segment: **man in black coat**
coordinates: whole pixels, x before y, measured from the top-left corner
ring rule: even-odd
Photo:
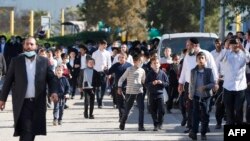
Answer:
[[[0,108],[2,111],[5,107],[5,103],[11,88],[12,90],[12,98],[14,118],[14,125],[15,129],[14,136],[20,136],[20,141],[33,141],[36,135],[46,135],[46,84],[48,84],[51,97],[52,101],[57,101],[58,97],[56,93],[56,89],[55,82],[56,81],[55,76],[53,72],[50,68],[47,59],[43,57],[36,55],[35,50],[37,49],[36,40],[32,37],[30,37],[25,40],[23,48],[24,53],[12,59],[8,70],[4,84],[3,83],[2,93],[0,93]]]

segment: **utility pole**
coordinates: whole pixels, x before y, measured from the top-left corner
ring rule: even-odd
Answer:
[[[30,12],[30,36],[34,36],[34,12],[32,9]]]
[[[62,9],[61,12],[61,36],[64,36],[64,25],[63,24],[65,20],[64,15],[64,9]]]
[[[225,36],[225,0],[220,0],[220,17],[219,32],[219,36],[222,41],[224,40]]]
[[[201,5],[200,18],[200,32],[204,32],[204,25],[205,21],[204,23],[205,19],[205,0],[201,0]]]
[[[10,14],[10,31],[11,35],[14,35],[14,10],[12,10]]]

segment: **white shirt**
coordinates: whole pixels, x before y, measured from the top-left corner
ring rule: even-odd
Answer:
[[[79,69],[83,69],[87,67],[86,62],[86,56],[88,55],[84,54],[83,57],[81,54],[81,68]]]
[[[4,54],[4,52],[5,44],[1,44],[1,53]]]
[[[160,60],[160,64],[172,64],[173,62],[171,57],[166,58],[168,57],[161,57]]]
[[[223,49],[219,52],[216,51],[216,49],[212,51],[211,52],[211,53],[215,61],[216,65],[218,69],[218,73],[221,75],[223,75],[223,71],[221,67],[222,67],[223,63],[222,65],[221,63],[218,58],[219,58],[223,55],[225,50]]]
[[[250,49],[250,41],[247,41],[245,48],[248,52]]]
[[[95,51],[92,55],[92,57],[95,61],[95,64],[94,69],[99,72],[103,72],[105,67],[108,67],[108,70],[111,66],[111,56],[109,51],[105,50],[102,51],[98,49],[99,50]]]
[[[191,56],[188,54],[187,54],[184,59],[183,65],[181,73],[179,80],[180,85],[181,84],[184,84],[186,82],[190,83],[191,74],[191,70],[197,65],[196,58],[196,56],[195,55]],[[207,62],[206,61],[206,66],[207,68],[211,68],[214,76],[214,80],[217,81],[219,77],[218,78],[218,73],[216,65],[213,57],[209,51],[200,49],[200,52],[204,52],[206,56]]]
[[[27,79],[28,80],[27,89],[26,93],[25,98],[35,98],[35,80],[36,64],[36,56],[35,58],[32,62],[30,59],[25,58],[26,67]]]
[[[246,65],[248,57],[247,56],[244,52],[240,50],[238,53],[232,52],[231,50],[227,50],[227,54],[226,55],[223,59],[223,63],[225,63],[224,68],[225,73],[224,74],[224,80],[223,87],[228,90],[231,91],[239,91],[244,90],[247,88],[246,73]]]
[[[127,62],[133,65],[133,59],[131,55],[128,55],[126,62]],[[113,63],[112,61],[112,65],[118,62],[118,59],[120,54],[117,54],[114,58]]]
[[[71,67],[74,67],[74,60],[76,59],[69,59],[69,63]]]

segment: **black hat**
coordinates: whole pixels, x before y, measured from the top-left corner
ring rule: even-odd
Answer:
[[[189,39],[191,43],[192,42],[194,44],[199,44],[199,42],[197,38],[196,37],[192,37]]]
[[[75,52],[76,56],[78,54],[78,50],[74,48],[69,48],[68,53]]]
[[[230,38],[229,44],[237,44],[237,42],[235,38],[231,39]]]
[[[115,50],[120,51],[120,48],[118,47],[111,47],[112,51]]]
[[[83,50],[88,51],[88,49],[86,45],[82,44],[81,45],[80,43],[79,48],[85,49]]]
[[[4,38],[6,42],[7,38],[5,35],[0,35],[0,38]]]

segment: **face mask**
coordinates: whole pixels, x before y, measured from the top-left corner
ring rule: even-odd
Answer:
[[[34,51],[26,51],[23,53],[27,58],[31,58],[35,56],[36,54],[36,52]]]

